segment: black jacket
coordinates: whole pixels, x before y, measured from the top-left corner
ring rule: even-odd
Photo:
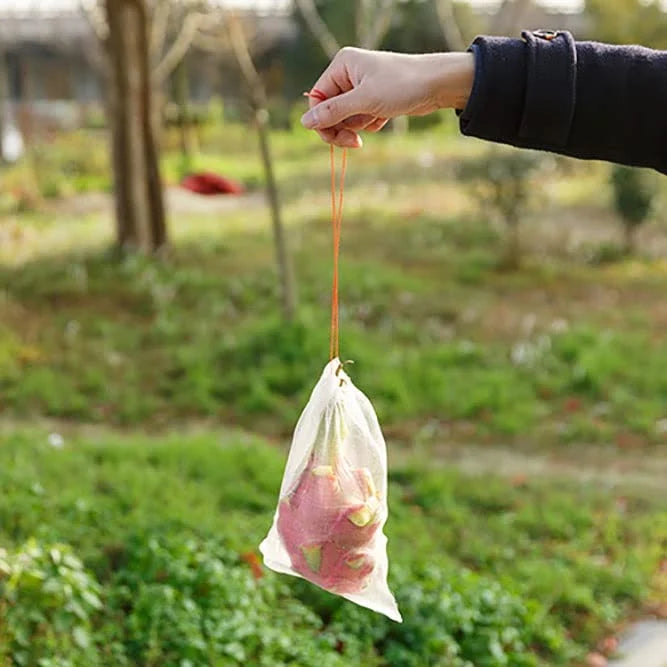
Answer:
[[[473,87],[467,106],[460,114],[460,127],[464,134],[521,147],[541,149],[581,158],[599,159],[656,169],[667,174],[667,51],[657,51],[639,46],[615,46],[591,42],[575,42],[568,32],[522,32],[522,39],[477,37],[469,49],[475,53],[475,75]]]

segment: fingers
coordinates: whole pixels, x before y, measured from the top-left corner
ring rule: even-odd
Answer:
[[[372,132],[376,132],[383,128],[389,120],[386,118],[379,118],[371,115],[360,114],[351,117],[341,122],[335,129],[348,129],[357,132],[361,130]]]
[[[363,144],[361,137],[355,132],[347,129],[342,129],[336,136],[336,143],[338,146],[350,148],[361,148]]]
[[[358,131],[367,128],[371,123],[375,121],[375,117],[367,114],[356,114],[344,120],[337,126],[343,129],[349,129],[354,131]]]
[[[370,116],[355,116],[346,120],[334,127],[316,131],[323,141],[342,147],[357,148],[361,147],[363,143],[358,133],[361,130],[369,132],[377,132],[383,128],[389,120],[385,118],[377,118]]]
[[[347,92],[335,96],[317,104],[304,114],[301,121],[304,126],[309,129],[323,129],[332,127],[353,116],[366,112],[364,98],[361,88],[355,88]]]
[[[347,54],[353,53],[355,49],[343,49],[335,58],[316,82],[311,90],[314,94],[308,95],[310,109],[302,117],[301,121],[304,127],[315,130],[324,141],[338,146],[352,148],[361,147],[362,143],[358,131],[368,128],[372,131],[376,131],[387,121],[368,113],[366,96],[361,88],[352,81],[346,63]]]
[[[358,148],[364,145],[358,133],[361,130],[369,132],[377,132],[383,128],[389,120],[385,118],[376,118],[368,116],[359,117],[352,117],[332,128],[328,128],[316,131],[320,137],[324,142],[343,147]]]
[[[336,128],[331,128],[327,129],[321,130],[316,130],[317,134],[319,135],[321,139],[327,143],[335,143],[337,132]]]
[[[317,130],[318,134],[323,141],[337,146],[349,148],[358,148],[362,147],[363,143],[360,136],[352,130],[336,128],[330,128],[323,130]]]
[[[347,69],[344,63],[342,54],[344,50],[341,50],[334,58],[313,86],[312,90],[316,90],[321,93],[324,99],[332,98],[349,91],[354,88],[354,83],[350,80]],[[319,95],[310,98],[309,102],[311,108],[321,102]]]
[[[337,131],[332,143],[338,146],[348,148],[362,148],[363,143],[358,133],[348,129],[341,129]]]
[[[383,128],[387,124],[388,120],[387,118],[376,118],[362,129],[366,131],[371,132],[377,132]]]

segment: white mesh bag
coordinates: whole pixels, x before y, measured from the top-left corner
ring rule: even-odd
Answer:
[[[354,385],[336,357],[327,364],[296,426],[281,486],[278,505],[270,531],[259,547],[266,565],[275,571],[301,577],[335,594],[399,621],[401,617],[387,583],[388,563],[383,527],[387,518],[387,459],[385,442],[374,410],[368,398]]]

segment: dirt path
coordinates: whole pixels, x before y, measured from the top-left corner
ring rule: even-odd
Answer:
[[[667,620],[645,620],[632,625],[622,637],[618,652],[619,657],[609,662],[609,667],[667,667]]]
[[[530,477],[541,476],[574,480],[584,483],[602,484],[608,487],[635,487],[656,492],[667,497],[667,446],[659,446],[628,452],[623,451],[613,445],[567,445],[546,451],[526,447],[522,448],[493,445],[451,445],[426,446],[438,465],[453,466],[469,474],[482,474],[491,473],[511,477],[525,476]],[[399,454],[398,459],[406,454]]]
[[[166,206],[169,213],[174,215],[191,214],[208,214],[255,207],[264,205],[264,196],[262,192],[254,192],[236,196],[229,195],[211,196],[202,196],[174,186],[165,187]],[[111,214],[113,203],[111,193],[91,192],[72,196],[52,203],[49,208],[53,213],[71,215],[104,214]]]
[[[418,445],[394,444],[389,440],[389,464],[400,464],[415,455],[421,458],[428,458],[434,466],[453,467],[469,474],[496,474],[512,478],[547,477],[602,485],[607,488],[634,489],[667,497],[667,446],[656,446],[627,451],[612,445],[565,445],[547,450],[532,446],[480,445],[465,443],[444,443],[430,442]],[[59,420],[39,418],[28,421],[4,417],[0,422],[0,438],[16,431],[25,430],[62,433],[66,438],[75,437],[95,438],[105,433],[113,432],[131,437],[133,433],[148,434],[157,438],[164,434],[195,435],[199,433],[223,432],[229,429],[214,420],[198,420],[182,421],[176,426],[165,426],[158,430],[120,429],[99,424],[82,424]]]

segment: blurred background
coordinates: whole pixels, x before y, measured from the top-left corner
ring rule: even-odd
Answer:
[[[0,0],[0,665],[155,665],[452,666],[607,665],[630,621],[667,617],[667,181],[657,173],[492,146],[460,135],[453,111],[395,121],[349,156],[341,251],[341,350],[356,384],[372,399],[388,440],[390,469],[389,578],[406,621],[400,626],[302,582],[266,571],[256,550],[272,519],[291,431],[327,358],[331,269],[329,150],[299,123],[307,90],[341,44],[415,52],[464,49],[476,34],[518,35],[521,29],[570,29],[578,38],[667,48],[667,4],[648,0],[200,0]]]

